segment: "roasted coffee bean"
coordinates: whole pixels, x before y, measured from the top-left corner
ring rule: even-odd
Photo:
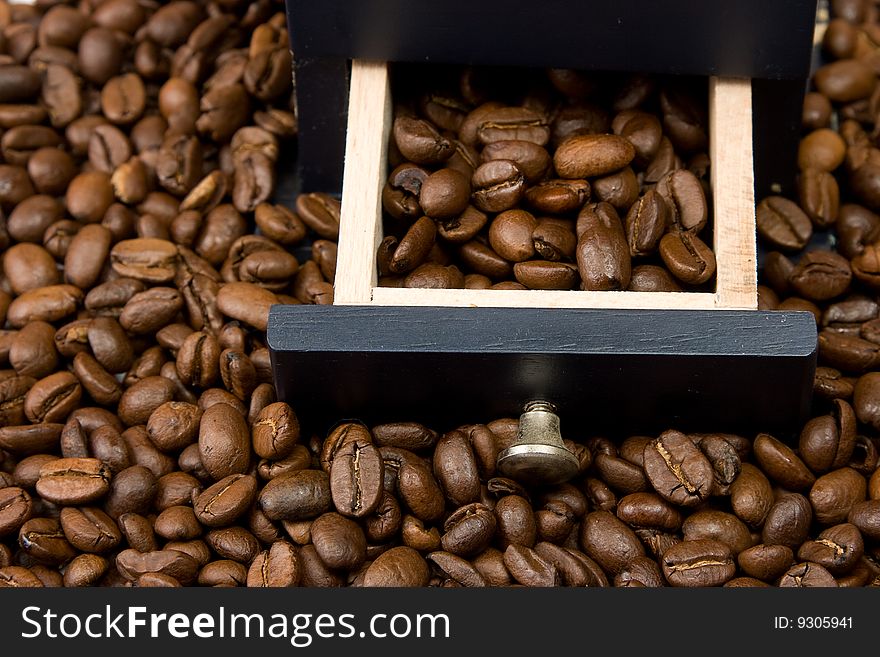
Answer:
[[[85,504],[101,498],[109,491],[112,475],[109,468],[96,458],[60,458],[45,464],[40,471],[40,477],[36,485],[36,489],[40,496],[58,504],[74,505]]]
[[[377,448],[363,438],[346,441],[335,451],[330,470],[330,490],[334,505],[338,512],[345,516],[359,518],[367,516],[375,511],[382,499],[384,470],[382,458]]]
[[[5,566],[0,569],[0,588],[40,588],[44,585],[39,578],[29,569],[21,566]]]
[[[311,527],[311,535],[313,544],[318,555],[327,567],[334,569],[354,570],[364,563],[366,556],[366,539],[360,526],[353,521],[337,513],[331,512],[322,515],[315,519]]]
[[[167,549],[142,553],[132,549],[125,549],[116,556],[116,566],[125,579],[134,580],[148,573],[159,573],[170,576],[182,584],[188,584],[195,581],[199,567],[198,563],[192,556],[174,549]]]
[[[805,246],[812,236],[812,226],[808,217],[796,204],[780,196],[770,196],[760,202],[757,208],[757,229],[760,236],[774,246],[787,251],[800,250]]]
[[[798,491],[808,488],[814,484],[815,477],[797,455],[790,448],[768,434],[759,434],[754,443],[754,453],[757,461],[765,473],[789,490]]]
[[[18,534],[18,544],[26,555],[38,563],[49,565],[60,565],[68,562],[75,557],[77,553],[75,549],[66,539],[61,527],[60,523],[57,519],[45,517],[38,517],[26,521],[20,528]]]
[[[680,512],[668,502],[654,493],[638,492],[627,495],[620,499],[617,505],[616,512],[617,517],[632,527],[657,529],[672,532],[678,531],[682,524],[682,517]]]
[[[76,408],[81,398],[82,388],[77,378],[71,373],[63,371],[52,374],[36,382],[27,393],[24,398],[24,413],[31,422],[38,423],[50,423],[57,422],[66,418],[68,414]]]
[[[15,334],[8,352],[9,363],[20,377],[40,379],[52,373],[58,364],[58,356],[54,342],[55,330],[50,324],[40,321],[35,321],[27,324]]]
[[[587,204],[580,213],[578,219],[577,265],[582,281],[581,285],[583,290],[625,290],[629,285],[631,273],[630,253],[622,222],[613,207],[607,203]]]
[[[681,229],[695,234],[699,233],[706,224],[708,216],[708,209],[703,188],[695,175],[686,169],[679,169],[665,176],[657,183],[656,190],[666,201],[669,212],[669,221]]]
[[[824,568],[820,565],[813,563],[801,563],[791,567],[780,579],[779,584],[780,587],[836,587],[837,583],[832,575]]]
[[[74,313],[83,299],[83,294],[81,290],[71,285],[51,285],[30,290],[16,297],[9,306],[7,312],[7,321],[14,328],[20,328],[32,321],[56,322]]]
[[[851,468],[845,467],[830,472],[817,479],[810,490],[809,497],[813,509],[815,520],[824,525],[837,524],[845,520],[851,508],[865,499],[866,495],[866,482],[863,476]]]
[[[759,528],[763,523],[774,501],[772,488],[769,481],[763,472],[750,463],[743,463],[740,474],[732,484],[730,488],[731,505],[734,513],[750,527]]]
[[[697,512],[689,516],[683,524],[682,529],[685,541],[705,539],[712,539],[726,544],[734,556],[751,546],[753,542],[749,531],[745,524],[734,515],[720,511],[707,510]]]
[[[639,199],[628,211],[625,222],[626,232],[631,256],[637,256],[646,255],[655,251],[666,228],[668,221],[669,206],[665,199],[655,190],[650,190]]]
[[[823,251],[814,251],[804,255],[790,275],[789,281],[794,289],[800,294],[806,298],[818,301],[824,301],[842,294],[849,286],[852,274],[849,264],[846,259],[837,254]]]
[[[208,532],[205,540],[214,552],[224,559],[229,559],[246,564],[250,564],[260,552],[260,543],[252,533],[242,527],[235,526],[222,529],[215,529]]]
[[[580,135],[571,137],[560,144],[553,157],[554,166],[560,177],[570,179],[580,179],[603,175],[621,169],[629,164],[635,156],[635,149],[630,141],[620,135]]]
[[[59,519],[66,538],[76,548],[84,552],[101,553],[111,550],[118,545],[122,537],[116,522],[100,509],[92,507],[66,507],[61,510]]]
[[[467,208],[470,197],[470,181],[460,172],[450,168],[444,168],[428,176],[421,184],[418,198],[419,204],[426,215],[439,220],[448,219],[459,215]]]
[[[812,510],[810,504],[804,496],[799,494],[785,494],[769,509],[762,532],[762,539],[765,544],[778,544],[785,545],[794,550],[806,539],[812,519]]]
[[[314,518],[330,509],[332,500],[329,477],[324,471],[307,469],[280,474],[269,481],[260,492],[259,499],[260,508],[270,520],[296,520]]]
[[[707,586],[720,586],[733,577],[737,568],[729,548],[724,543],[710,539],[701,539],[682,542],[669,548],[663,555],[662,562],[663,573],[667,581],[674,586],[698,587]]]
[[[523,545],[510,544],[504,552],[504,563],[511,576],[518,582],[525,586],[540,587],[557,586],[561,584],[561,577],[555,566],[532,549]]]
[[[798,559],[819,564],[834,575],[844,574],[854,568],[864,553],[864,541],[857,527],[849,523],[843,523],[829,528],[824,531],[814,540],[805,542],[798,550]]]
[[[616,575],[633,559],[645,555],[644,547],[635,534],[629,527],[611,513],[607,511],[594,511],[585,516],[581,526],[579,542],[585,553],[594,560],[606,571]]]
[[[200,421],[198,443],[202,463],[210,475],[216,480],[234,474],[246,473],[250,464],[250,433],[242,415],[229,405],[220,403],[205,410]]]
[[[675,431],[668,431],[644,448],[644,469],[651,484],[660,495],[670,502],[685,506],[694,506],[704,500],[709,496],[714,480],[714,472],[711,464],[687,436]]]
[[[739,553],[737,559],[740,568],[749,576],[765,581],[774,581],[793,565],[794,557],[792,550],[788,546],[758,544]]]
[[[262,552],[254,559],[247,573],[247,587],[289,587],[299,585],[303,575],[300,560],[294,547],[289,543],[283,540],[279,540],[272,543],[269,549]]]
[[[17,532],[20,527],[31,517],[33,509],[33,502],[31,496],[21,488],[13,486],[0,488],[0,536],[4,537]]]
[[[427,585],[429,578],[429,570],[427,562],[416,550],[405,546],[397,546],[378,556],[369,566],[364,577],[364,586],[371,587],[417,587]]]
[[[395,119],[392,130],[395,143],[400,152],[407,160],[419,164],[436,165],[449,159],[454,153],[453,145],[449,140],[441,136],[429,122],[404,116],[400,116]]]
[[[260,330],[265,330],[268,324],[269,307],[278,302],[277,297],[271,292],[251,283],[238,282],[224,284],[217,294],[217,306],[222,313],[230,317],[241,321]]]
[[[19,454],[23,455],[41,453],[54,450],[59,443],[60,435],[64,425],[56,423],[42,423],[38,424],[12,425],[0,427],[0,448],[4,449],[13,454]]]
[[[880,522],[878,522],[878,510],[880,510],[880,500],[874,498],[856,504],[851,508],[846,520],[855,525],[864,536],[870,540],[876,541],[880,536]]]
[[[831,100],[837,102],[847,102],[866,97],[871,93],[876,83],[876,74],[863,62],[856,59],[843,59],[821,66],[814,75],[814,81],[818,90]]]
[[[476,136],[485,145],[500,141],[513,140],[519,140],[528,141],[540,146],[544,145],[549,141],[550,131],[545,121],[536,112],[524,107],[501,107],[490,111],[483,116],[477,127]]]
[[[478,500],[480,495],[480,480],[475,456],[467,436],[459,431],[453,431],[443,436],[435,447],[433,462],[433,470],[448,500],[455,506],[461,506]]]
[[[525,194],[526,202],[537,211],[558,215],[565,214],[580,209],[589,198],[591,189],[589,183],[585,180],[576,180],[554,179],[539,183],[529,188]]]
[[[659,252],[665,264],[676,278],[685,283],[694,285],[704,283],[712,278],[715,274],[716,264],[714,253],[700,238],[687,231],[673,231],[664,235],[660,241]]]
[[[845,401],[835,400],[833,414],[814,418],[805,425],[801,433],[799,445],[799,453],[804,462],[813,472],[822,473],[834,468],[839,468],[847,464],[854,448],[856,435],[856,418],[852,407]],[[856,408],[859,408],[860,397],[856,397]]]

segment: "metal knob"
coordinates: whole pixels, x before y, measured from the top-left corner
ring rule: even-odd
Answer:
[[[553,484],[568,480],[577,473],[579,465],[577,458],[565,447],[560,432],[560,422],[553,404],[546,401],[531,401],[526,404],[520,419],[519,429],[516,441],[509,447],[500,453],[497,462],[497,467],[505,476],[532,484]]]

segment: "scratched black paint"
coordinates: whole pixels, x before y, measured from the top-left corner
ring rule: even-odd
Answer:
[[[671,311],[487,308],[358,307],[328,306],[316,307],[274,306],[270,314],[268,334],[278,397],[331,423],[347,416],[375,422],[416,418],[439,428],[519,414],[525,401],[544,397],[559,405],[561,421],[614,432],[657,431],[673,426],[689,430],[764,430],[786,435],[807,418],[816,354],[816,322],[809,313],[746,311]]]

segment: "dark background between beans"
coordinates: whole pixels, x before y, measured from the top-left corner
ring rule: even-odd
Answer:
[[[410,421],[404,408],[397,423],[371,427],[344,421],[326,435],[311,435],[306,411],[276,401],[264,333],[270,304],[331,302],[340,204],[325,194],[284,197],[295,126],[283,5],[269,0],[155,3],[132,0],[85,1],[76,6],[44,1],[35,8],[0,2],[0,244],[3,254],[0,311],[0,586],[503,586],[863,586],[880,584],[880,311],[875,292],[880,271],[880,162],[875,121],[880,105],[880,15],[874,1],[837,1],[824,45],[830,63],[819,71],[805,105],[798,199],[761,199],[757,225],[765,254],[760,307],[811,309],[821,329],[813,414],[792,446],[767,435],[683,434],[672,428],[658,436],[592,436],[589,428],[562,424],[566,443],[581,463],[576,478],[554,487],[526,487],[495,472],[495,457],[516,435],[516,418],[474,418],[472,426],[430,428]],[[833,235],[837,251],[804,251],[819,230]],[[580,82],[581,74],[556,71],[549,78]]]

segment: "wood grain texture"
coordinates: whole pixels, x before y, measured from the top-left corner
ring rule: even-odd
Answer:
[[[274,306],[270,314],[268,336],[278,397],[329,425],[345,417],[368,421],[419,420],[441,429],[518,414],[526,401],[543,397],[558,404],[563,422],[576,421],[588,431],[609,431],[624,436],[633,431],[656,432],[672,426],[694,431],[768,431],[790,436],[808,416],[816,354],[816,324],[810,313],[717,310],[695,311],[557,309],[552,312],[530,308],[470,308],[343,306]]]
[[[628,292],[624,291],[613,292],[534,290],[502,290],[428,289],[376,287],[372,291],[372,304],[379,306],[424,306],[481,307],[564,308],[655,309],[708,310],[716,307],[717,295],[709,293]]]
[[[335,302],[340,304],[365,303],[370,301],[372,288],[377,284],[376,251],[382,238],[381,213],[381,192],[387,173],[387,153],[391,124],[391,100],[387,64],[383,62],[371,62],[355,60],[352,64],[340,229],[338,245],[340,255],[338,259],[334,294]]]
[[[751,82],[747,79],[726,79],[712,77],[709,84],[711,185],[714,211],[714,248],[716,259],[716,303],[719,308],[757,309],[757,273],[752,121]]]

